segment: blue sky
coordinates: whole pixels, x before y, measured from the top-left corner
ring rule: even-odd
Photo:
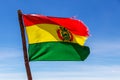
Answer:
[[[42,62],[44,61],[38,62],[30,62],[30,65],[33,77],[33,80],[114,80],[119,80],[120,78],[119,73],[120,75],[120,21],[120,0],[0,0],[0,53],[0,80],[27,80],[27,78],[24,63],[22,48],[21,38],[18,19],[17,12],[18,9],[20,9],[26,14],[30,13],[34,13],[46,15],[50,16],[69,17],[77,16],[76,17],[76,18],[82,20],[88,27],[90,31],[91,36],[90,36],[85,45],[89,46],[91,50],[91,53],[87,59],[83,62]]]

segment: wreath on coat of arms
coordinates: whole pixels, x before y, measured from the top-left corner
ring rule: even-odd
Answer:
[[[59,29],[57,31],[58,37],[62,40],[66,42],[68,42],[73,41],[73,37],[72,33],[70,33],[67,29],[63,27],[59,27]]]

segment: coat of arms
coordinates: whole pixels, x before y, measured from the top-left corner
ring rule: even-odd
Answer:
[[[59,29],[57,31],[58,37],[62,40],[66,42],[72,41],[73,40],[73,36],[72,33],[70,33],[67,29],[63,27],[59,27]]]

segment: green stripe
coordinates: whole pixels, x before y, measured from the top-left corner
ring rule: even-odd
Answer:
[[[90,52],[89,47],[85,46],[80,46],[79,44],[66,42],[45,42],[43,43],[29,44],[29,50],[28,48],[29,56],[29,60],[32,61],[79,61],[83,60],[82,61],[86,59]]]

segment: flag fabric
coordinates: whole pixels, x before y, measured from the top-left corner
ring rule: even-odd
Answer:
[[[84,23],[79,20],[74,19],[70,18],[55,17],[39,15],[40,14],[22,14],[23,18],[24,26],[25,26],[28,38],[28,44],[29,44],[28,48],[29,60],[32,61],[81,61],[85,60],[88,56],[90,52],[90,51],[89,47],[85,46],[84,45],[85,42],[89,35],[88,33],[88,29]]]

